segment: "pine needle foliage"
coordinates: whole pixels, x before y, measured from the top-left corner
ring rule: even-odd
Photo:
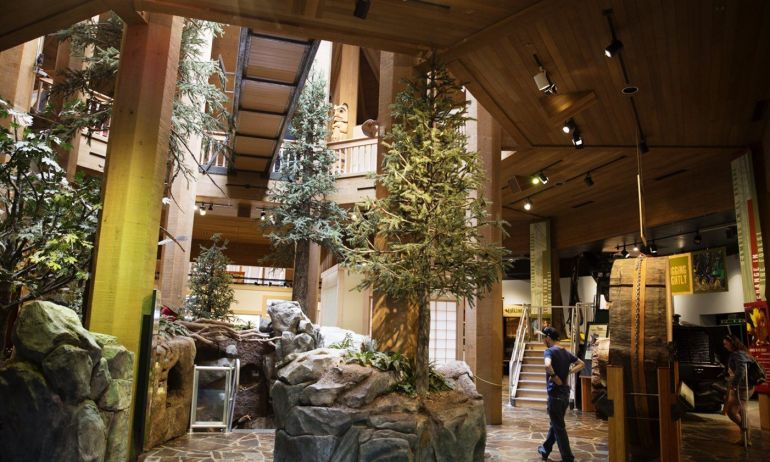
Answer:
[[[418,340],[415,370],[417,392],[424,396],[429,390],[429,368],[430,300],[432,296],[451,294],[472,304],[476,297],[486,293],[501,276],[504,247],[483,242],[481,228],[487,226],[502,227],[502,223],[490,220],[487,212],[488,202],[479,191],[485,179],[477,153],[469,151],[463,129],[469,118],[462,87],[453,80],[446,69],[433,62],[428,77],[418,77],[409,81],[392,106],[393,127],[383,140],[387,150],[377,182],[387,190],[387,196],[356,205],[356,219],[347,226],[350,246],[345,256],[345,264],[364,274],[363,288],[371,288],[396,300],[404,300],[419,307]]]
[[[166,183],[168,187],[179,174],[189,179],[194,178],[194,172],[184,158],[192,155],[189,139],[202,138],[203,149],[210,152],[225,152],[228,156],[227,135],[231,134],[234,126],[231,116],[226,109],[227,97],[223,90],[226,76],[216,61],[199,58],[207,34],[221,35],[223,30],[221,24],[186,18],[182,34],[177,85],[173,109]],[[70,130],[69,135],[73,136],[81,130],[91,133],[109,128],[112,106],[112,101],[103,97],[113,95],[119,66],[123,22],[117,15],[111,14],[98,21],[91,20],[83,21],[55,34],[60,40],[70,40],[72,55],[83,58],[85,65],[83,70],[67,70],[64,79],[54,85],[53,94],[62,96],[68,101],[59,113],[50,115]]]
[[[233,280],[232,276],[227,272],[227,265],[231,262],[223,252],[227,247],[227,241],[222,241],[220,235],[213,235],[212,240],[212,245],[208,248],[201,246],[201,252],[195,260],[190,276],[189,286],[191,291],[186,300],[185,309],[194,319],[206,319],[227,320],[232,317],[231,305],[234,300],[234,291],[231,287]]]

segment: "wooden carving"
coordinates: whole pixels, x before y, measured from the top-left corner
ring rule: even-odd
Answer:
[[[334,111],[332,125],[332,132],[331,141],[338,141],[347,138],[349,132],[348,109],[347,103],[342,103],[344,104],[334,106]]]

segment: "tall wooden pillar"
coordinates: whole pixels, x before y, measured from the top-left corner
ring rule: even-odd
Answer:
[[[342,134],[338,135],[334,132],[332,136],[337,139],[352,139],[357,120],[357,106],[359,90],[359,80],[360,48],[357,46],[342,44],[340,46],[340,61],[337,74],[336,83],[332,95],[332,101],[335,107],[335,117],[339,112],[338,107],[344,105],[346,109],[343,116],[347,119],[347,123]]]
[[[124,32],[110,134],[103,190],[103,204],[97,244],[91,303],[87,321],[89,329],[116,336],[130,351],[138,354],[142,313],[151,311],[164,179],[166,168],[172,109],[175,91],[183,19],[154,13],[146,24],[127,24]]]
[[[317,322],[318,315],[319,295],[321,255],[321,249],[320,245],[311,242],[309,250],[308,277],[307,298],[307,314],[313,323]]]
[[[14,109],[25,112],[29,112],[35,81],[34,69],[38,48],[39,38],[0,52],[0,97],[10,103]],[[7,120],[0,122],[7,125]]]
[[[418,310],[416,306],[410,306],[406,303],[392,300],[379,293],[373,293],[372,337],[379,343],[381,349],[397,351],[411,358],[415,357],[417,341]],[[381,52],[380,65],[379,112],[378,117],[380,140],[383,134],[390,130],[392,123],[390,106],[394,101],[396,96],[404,87],[402,80],[413,77],[415,61],[413,57],[387,52]],[[386,150],[380,141],[377,156],[378,173],[381,173],[382,163]],[[387,191],[378,183],[375,197],[380,198],[387,196]]]
[[[466,308],[466,345],[465,356],[475,373],[477,390],[484,398],[485,411],[487,424],[497,425],[502,424],[503,331],[502,326],[503,301],[502,284],[499,280],[487,294],[477,300],[475,309]],[[488,211],[491,220],[500,220],[502,213],[500,179],[501,147],[501,127],[492,117],[476,100],[471,98],[469,114],[476,121],[470,121],[466,127],[469,149],[478,151],[486,176],[486,180],[480,193],[490,201]],[[487,242],[500,245],[502,241],[502,232],[498,227],[488,226],[482,229],[482,238]]]

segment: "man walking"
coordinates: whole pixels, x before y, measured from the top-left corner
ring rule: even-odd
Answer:
[[[558,446],[562,461],[567,462],[575,461],[571,451],[565,423],[565,416],[569,403],[570,388],[568,384],[568,376],[579,371],[585,366],[583,362],[559,344],[559,333],[554,327],[547,327],[540,332],[543,336],[543,340],[547,348],[544,353],[548,397],[547,410],[550,420],[550,426],[547,437],[543,444],[538,447],[538,452],[543,460],[547,460],[555,442]]]

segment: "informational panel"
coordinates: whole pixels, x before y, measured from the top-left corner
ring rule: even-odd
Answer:
[[[766,371],[770,371],[770,314],[768,310],[768,305],[766,301],[755,301],[757,302],[746,303],[745,308],[748,338],[748,346],[751,354]],[[757,392],[764,393],[770,393],[770,384],[765,383],[757,386]]]
[[[531,275],[531,303],[533,307],[543,307],[551,305],[551,274],[550,231],[550,223],[546,221],[530,224],[530,253]]]
[[[744,302],[749,303],[759,300],[764,300],[766,281],[762,236],[760,226],[753,167],[750,153],[747,153],[731,162],[740,259],[744,298]]]
[[[672,295],[693,294],[692,266],[692,255],[689,253],[668,256],[670,285]]]

